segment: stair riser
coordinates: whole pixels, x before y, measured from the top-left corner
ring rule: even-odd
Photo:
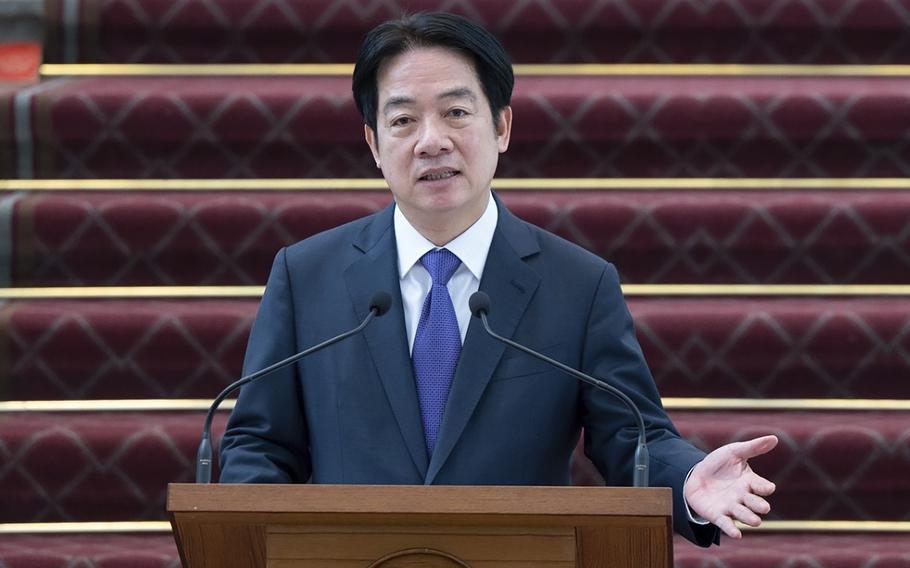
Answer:
[[[636,298],[629,302],[643,349],[662,396],[679,397],[782,398],[910,398],[910,315],[902,307],[904,300],[733,300]],[[18,302],[0,310],[0,339],[8,358],[0,361],[2,398],[13,400],[61,400],[135,398],[211,398],[240,374],[248,335],[257,307],[257,300],[227,301],[204,300],[190,303],[155,301]]]
[[[513,102],[515,119],[509,150],[500,160],[498,176],[507,177],[888,177],[910,175],[910,78],[840,78],[748,77],[541,77],[527,76],[518,78]],[[20,117],[2,143],[18,155],[14,171],[0,171],[3,177],[121,178],[228,177],[236,178],[377,177],[376,167],[363,139],[362,122],[354,106],[348,77],[198,77],[194,78],[120,78],[63,80],[19,101],[20,108],[30,102],[31,116],[27,126]],[[0,98],[0,109],[13,117],[11,97]]]
[[[905,566],[910,562],[910,554],[906,550],[906,535],[870,534],[857,535],[799,534],[770,534],[748,533],[744,540],[736,542],[726,539],[719,548],[702,549],[677,536],[673,537],[674,567],[679,568],[791,568],[796,557],[816,568],[842,568],[858,566],[892,567]],[[80,558],[80,568],[180,568],[180,563],[173,536],[169,534],[135,535],[102,534],[96,535],[52,535],[46,536],[25,534],[5,537],[0,544],[0,564],[14,568],[71,568],[73,556]]]
[[[500,191],[505,204],[517,215],[574,242],[615,263],[624,283],[903,284],[910,282],[910,192],[868,191],[815,193],[681,192],[656,193],[559,191]],[[382,208],[392,200],[388,191],[212,194],[194,193],[40,193],[24,196],[7,209],[12,230],[12,257],[3,259],[15,286],[264,284],[277,249]]]
[[[0,522],[80,520],[134,520],[163,518],[166,482],[190,482],[203,414],[123,414],[108,415],[34,414],[0,417],[0,450],[4,469],[0,469]],[[776,433],[783,442],[773,454],[753,460],[753,469],[777,483],[773,519],[902,520],[910,516],[910,478],[899,474],[910,468],[910,454],[907,450],[909,416],[906,412],[879,416],[857,413],[812,413],[800,415],[777,413],[710,413],[674,412],[673,417],[683,435],[708,448],[762,434]],[[222,415],[215,430],[222,432],[224,421]]]
[[[845,13],[842,3],[758,0],[696,4],[644,2],[620,3],[577,1],[542,4],[535,2],[476,0],[454,4],[441,1],[380,3],[354,11],[361,4],[341,5],[331,0],[282,2],[281,7],[259,0],[213,4],[197,0],[181,3],[178,11],[173,1],[143,2],[142,11],[126,9],[118,2],[79,2],[78,19],[63,18],[62,0],[50,1],[47,59],[52,62],[250,62],[353,62],[364,33],[380,21],[396,16],[398,9],[452,9],[476,19],[494,31],[516,62],[639,62],[898,63],[910,61],[907,45],[910,40],[910,16],[896,4],[873,0],[853,3]]]

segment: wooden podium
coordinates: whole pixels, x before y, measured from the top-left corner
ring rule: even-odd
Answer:
[[[285,485],[170,484],[168,491],[168,510],[184,568],[228,567],[413,568],[424,567],[519,568],[568,567],[601,568],[672,567],[671,511],[672,501],[670,488],[647,489],[567,487]]]

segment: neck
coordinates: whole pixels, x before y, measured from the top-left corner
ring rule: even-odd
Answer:
[[[473,222],[463,226],[441,227],[437,225],[429,227],[414,224],[415,229],[428,240],[438,247],[443,247],[461,234],[473,224]]]
[[[461,215],[454,215],[450,213],[440,213],[430,217],[422,216],[413,216],[402,208],[402,212],[414,228],[424,237],[438,247],[444,246],[463,233],[480,219],[486,209],[488,201],[483,201],[479,210],[467,212]]]

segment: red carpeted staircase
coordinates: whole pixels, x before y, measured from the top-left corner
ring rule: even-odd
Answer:
[[[910,567],[910,181],[910,67],[874,67],[910,64],[910,4],[883,0],[566,1],[368,2],[317,0],[45,0],[45,76],[39,85],[0,89],[0,501],[0,568],[157,568],[180,566],[164,513],[167,482],[191,482],[204,402],[238,375],[260,291],[277,248],[384,207],[390,201],[362,139],[362,127],[350,97],[350,68],[363,32],[397,10],[446,7],[484,22],[500,36],[518,64],[512,146],[501,162],[495,187],[513,212],[617,263],[647,362],[682,434],[705,449],[771,432],[782,444],[752,466],[779,486],[766,527],[707,551],[675,541],[676,567]],[[577,484],[597,484],[598,475],[581,456],[572,466]],[[84,67],[88,64],[161,63],[168,67]],[[348,64],[286,70],[276,63]],[[269,64],[245,68],[213,64]],[[214,424],[220,436],[226,412]]]
[[[509,150],[500,160],[499,177],[885,177],[910,175],[910,76],[868,78],[861,76],[804,76],[782,79],[774,76],[626,76],[592,75],[571,77],[527,74],[518,79],[513,99],[515,119]],[[334,77],[149,77],[57,78],[29,91],[0,96],[0,105],[16,112],[16,139],[2,175],[50,178],[295,178],[376,177],[377,170],[369,152],[364,154],[363,128],[351,96],[350,75]],[[20,116],[26,110],[30,125]]]

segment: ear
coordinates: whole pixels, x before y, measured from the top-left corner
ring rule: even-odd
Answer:
[[[508,148],[510,139],[512,122],[512,110],[511,106],[506,106],[500,111],[500,115],[495,122],[495,128],[499,151],[500,153],[504,153]]]
[[[377,168],[381,167],[381,164],[378,146],[378,138],[375,131],[368,125],[364,123],[364,134],[365,140],[369,147],[373,155]]]

